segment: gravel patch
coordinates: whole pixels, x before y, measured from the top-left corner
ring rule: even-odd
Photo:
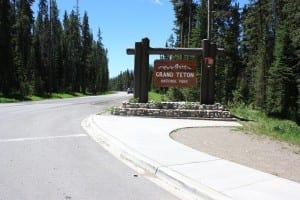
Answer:
[[[269,137],[252,134],[247,134],[237,130],[234,130],[237,128],[219,127],[209,127],[205,128],[187,128],[174,131],[170,136],[176,141],[184,144],[202,152],[205,152],[211,155],[228,160],[260,170],[277,176],[295,181],[300,183],[300,147],[283,142],[271,139]]]

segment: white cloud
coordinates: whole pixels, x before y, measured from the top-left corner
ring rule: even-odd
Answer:
[[[161,0],[154,0],[154,3],[159,5],[163,5],[162,4]]]

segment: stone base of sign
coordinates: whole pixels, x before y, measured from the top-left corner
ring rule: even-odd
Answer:
[[[182,102],[173,102],[151,103],[131,103],[125,102],[119,107],[113,108],[111,114],[115,115],[126,116],[138,116],[157,117],[166,118],[189,119],[206,119],[229,120],[234,120],[234,119],[228,110],[225,109],[223,105],[217,103],[213,105],[205,105],[195,102],[190,103]]]

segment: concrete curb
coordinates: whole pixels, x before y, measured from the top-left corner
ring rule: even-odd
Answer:
[[[134,166],[140,169],[142,169],[152,174],[154,174],[159,164],[152,160],[138,153],[128,146],[121,141],[107,133],[103,130],[95,123],[94,124],[94,120],[93,116],[90,116],[82,121],[81,125],[92,138],[93,139],[99,144],[106,149],[106,150],[119,159],[129,164],[134,164]]]
[[[116,157],[130,166],[136,169],[152,175],[157,178],[180,191],[182,191],[191,195],[191,199],[223,200],[230,200],[231,198],[227,196],[204,185],[202,185],[183,175],[165,166],[163,166],[159,163],[146,157],[146,156],[138,152],[111,135],[103,130],[95,122],[94,116],[92,115],[82,121],[81,125],[88,134],[99,144]]]

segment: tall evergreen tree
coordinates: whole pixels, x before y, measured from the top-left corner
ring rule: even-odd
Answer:
[[[68,18],[66,27],[65,32],[66,32],[66,36],[67,58],[68,62],[69,60],[68,67],[66,73],[70,74],[68,80],[71,84],[71,91],[76,92],[80,91],[80,75],[79,71],[80,71],[81,46],[80,25],[79,17],[76,12],[72,10]]]
[[[201,47],[201,41],[206,38],[207,38],[207,1],[203,0],[202,0],[196,8],[195,15],[195,23],[193,27],[192,26],[191,41],[191,47],[197,47],[195,48]]]
[[[296,106],[297,90],[295,77],[293,71],[293,66],[291,62],[295,56],[293,53],[293,51],[290,38],[288,33],[287,24],[285,24],[277,33],[275,51],[275,61],[270,69],[270,73],[268,81],[268,111],[270,114],[277,115],[283,117],[289,117],[290,114],[296,114]]]
[[[66,11],[64,12],[63,25],[62,44],[62,56],[63,58],[62,63],[63,73],[62,86],[64,90],[64,91],[71,92],[72,84],[72,72],[71,63],[70,58],[71,60],[69,45],[69,37],[70,33],[69,22],[69,17],[67,12]]]
[[[191,42],[190,40],[191,38],[192,28],[194,24],[195,21],[193,16],[196,16],[194,15],[196,8],[197,4],[192,0],[172,0],[173,7],[175,14],[175,29],[174,29],[177,36],[177,40],[178,44],[177,46],[184,47],[189,47]]]
[[[16,68],[17,77],[18,83],[18,89],[23,96],[27,95],[32,93],[32,84],[30,79],[31,73],[30,75],[29,63],[30,53],[32,41],[32,34],[31,34],[34,21],[33,16],[33,11],[31,10],[31,6],[34,0],[16,0],[15,3],[16,8],[16,12],[15,33],[13,37],[15,42],[14,53],[14,61]]]
[[[288,26],[288,30],[289,36],[291,40],[291,45],[293,49],[293,53],[294,57],[292,58],[291,56],[290,65],[289,67],[292,67],[293,71],[294,77],[297,83],[297,88],[298,88],[296,96],[297,102],[297,114],[296,119],[299,124],[300,124],[300,44],[300,16],[299,12],[300,6],[300,2],[298,1],[285,1],[281,0],[284,2],[282,11],[283,15],[282,16],[281,21],[285,21],[285,19]]]
[[[97,50],[96,52],[97,46],[97,42],[95,41],[92,42],[91,63],[89,64],[91,64],[87,74],[88,78],[88,89],[92,94],[96,94],[97,92],[98,87],[97,86],[97,65],[99,64],[97,58]]]
[[[217,57],[216,74],[216,99],[220,102],[227,103],[232,101],[233,97],[233,92],[236,88],[237,84],[237,79],[238,69],[240,65],[240,57],[239,48],[240,44],[239,40],[240,34],[240,23],[239,4],[232,4],[231,0],[225,1],[218,1],[215,6],[216,14],[215,18],[216,24],[213,35],[214,35],[217,46],[225,48],[223,54]]]
[[[0,61],[1,59],[0,68],[0,94],[1,92],[5,95],[7,95],[14,91],[12,91],[12,89],[16,89],[15,71],[13,63],[12,40],[12,36],[11,19],[12,11],[9,0],[0,0]]]
[[[50,39],[51,43],[50,47],[51,47],[50,51],[52,74],[53,72],[52,79],[52,90],[56,92],[61,91],[63,91],[63,81],[64,77],[63,76],[64,72],[63,67],[62,44],[62,27],[61,23],[59,19],[59,11],[57,5],[56,0],[50,0],[51,5],[50,8]]]
[[[261,109],[266,109],[266,94],[268,71],[273,59],[273,52],[275,37],[274,39],[275,32],[274,19],[274,8],[271,3],[271,0],[259,0],[257,1],[250,1],[250,4],[244,9],[243,16],[243,40],[242,42],[243,46],[242,51],[243,55],[243,61],[245,65],[244,76],[248,79],[250,87],[249,88],[250,94],[248,95],[252,98],[251,102],[254,102],[255,106]]]
[[[98,63],[96,69],[96,77],[97,91],[98,91],[102,92],[107,90],[109,78],[108,62],[107,55],[107,50],[104,49],[104,46],[102,42],[102,36],[100,28],[98,31],[96,47],[94,51],[96,52],[96,59]]]
[[[37,25],[36,23],[33,33],[33,42],[31,54],[31,64],[34,70],[33,71],[34,82],[33,85],[34,89],[34,93],[38,95],[44,95],[45,89],[45,85],[44,80],[42,76],[43,68],[42,57],[41,52],[41,48],[39,35],[36,31]]]
[[[88,73],[91,68],[91,64],[92,46],[92,40],[93,40],[92,36],[90,32],[89,21],[88,17],[87,12],[85,12],[83,17],[82,30],[82,46],[81,65],[80,73],[81,75],[81,82],[82,92],[86,93],[86,89],[89,84],[88,83],[89,79],[88,78]]]
[[[52,88],[50,82],[52,82],[50,77],[52,77],[51,72],[52,74],[51,65],[51,42],[50,27],[49,12],[47,0],[39,0],[39,8],[37,18],[35,25],[34,37],[35,52],[36,56],[40,56],[40,58],[36,57],[35,82],[36,89],[38,93],[44,93],[42,92],[50,93]]]

